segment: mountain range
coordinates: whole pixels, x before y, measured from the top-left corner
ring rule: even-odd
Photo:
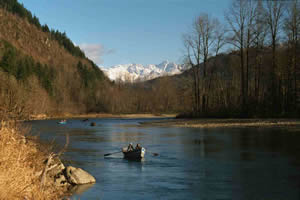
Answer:
[[[175,63],[167,61],[163,61],[163,62],[157,65],[153,64],[146,65],[138,64],[128,64],[112,66],[113,67],[107,68],[101,67],[101,70],[107,75],[109,79],[114,80],[119,80],[129,82],[141,81],[145,80],[149,80],[162,76],[172,75],[179,74],[183,71],[183,66]]]

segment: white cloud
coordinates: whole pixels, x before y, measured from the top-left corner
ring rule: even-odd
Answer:
[[[79,46],[84,52],[87,57],[96,63],[99,64],[102,62],[101,59],[102,54],[103,56],[104,50],[104,49],[102,45],[100,44],[92,44],[82,43],[84,44],[80,44]]]
[[[103,63],[101,57],[106,54],[111,54],[115,53],[115,50],[111,49],[107,49],[102,46],[104,45],[98,44],[91,44],[83,43],[78,46],[84,51],[84,52],[86,56],[97,64]]]

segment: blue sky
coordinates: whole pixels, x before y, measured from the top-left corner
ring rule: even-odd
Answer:
[[[204,12],[218,18],[222,21],[224,12],[229,6],[231,0],[37,0],[18,0],[27,8],[40,19],[41,24],[47,23],[50,28],[57,29],[62,32],[66,32],[69,38],[77,45],[84,49],[87,55],[99,65],[107,67],[120,64],[136,63],[143,64],[158,64],[165,60],[173,61],[178,63],[182,61],[183,49],[182,35],[187,32],[196,16]]]

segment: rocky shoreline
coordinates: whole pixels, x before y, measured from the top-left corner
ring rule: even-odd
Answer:
[[[45,169],[41,172],[39,172],[39,173],[41,177],[41,184],[44,185],[54,184],[55,186],[64,187],[68,191],[69,191],[76,185],[89,184],[94,183],[97,181],[96,180],[92,175],[80,168],[72,167],[74,166],[69,166],[65,167],[65,166],[59,158],[54,155],[50,155],[45,162]]]

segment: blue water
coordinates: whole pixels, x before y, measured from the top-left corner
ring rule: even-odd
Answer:
[[[68,149],[63,158],[66,164],[82,168],[92,174],[98,181],[93,185],[89,185],[74,189],[73,199],[190,199],[197,199],[201,200],[212,199],[259,199],[263,200],[300,199],[300,132],[282,129],[258,128],[220,128],[210,129],[155,127],[138,127],[139,122],[150,121],[155,119],[91,119],[86,122],[79,120],[69,120],[65,126],[57,124],[58,120],[49,120],[28,122],[32,125],[33,132],[40,135],[41,139],[47,141],[55,141],[59,150],[65,143],[65,134],[70,135],[70,143]],[[120,151],[120,147],[127,146],[129,142],[139,143],[147,149],[146,158],[140,162],[124,160],[121,152],[104,158],[103,154]],[[90,122],[95,122],[97,126],[91,127]],[[153,156],[153,153],[158,153],[158,156]]]

